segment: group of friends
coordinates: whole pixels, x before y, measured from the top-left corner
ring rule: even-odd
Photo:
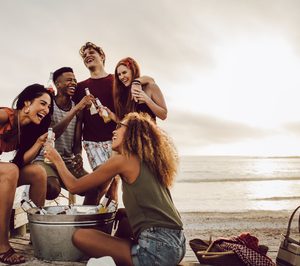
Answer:
[[[72,240],[75,246],[89,256],[96,257],[111,256],[116,265],[177,265],[185,255],[185,239],[181,218],[172,200],[169,189],[174,181],[178,163],[178,154],[169,136],[156,125],[156,118],[164,120],[167,116],[167,107],[162,93],[152,77],[140,75],[140,70],[136,61],[129,57],[120,60],[115,67],[114,75],[105,71],[105,54],[102,48],[88,41],[81,48],[79,52],[90,74],[90,78],[78,83],[71,67],[63,67],[53,72],[53,81],[57,89],[56,94],[39,84],[33,84],[25,88],[15,99],[11,107],[0,107],[0,153],[12,151],[17,151],[11,163],[0,161],[0,261],[7,264],[17,264],[25,262],[25,258],[16,252],[9,244],[9,224],[16,188],[22,185],[30,185],[29,197],[38,206],[44,206],[46,199],[54,199],[59,195],[62,186],[71,193],[84,196],[84,205],[98,205],[101,198],[108,193],[111,198],[117,200],[118,183],[122,180],[123,203],[126,209],[118,211],[122,215],[116,235],[112,236],[95,229],[77,229],[73,235]],[[82,145],[86,152],[92,170],[89,174],[82,166]],[[55,132],[55,148],[46,141],[49,127]],[[96,97],[102,102],[95,116],[90,113],[91,104],[96,104]],[[101,116],[103,111],[107,111],[110,121],[104,121]],[[90,94],[86,95],[85,88],[89,88]],[[51,164],[45,163],[44,158],[50,160]]]

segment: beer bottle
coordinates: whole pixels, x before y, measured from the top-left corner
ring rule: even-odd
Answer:
[[[53,131],[53,129],[52,128],[48,128],[48,134],[46,142],[49,143],[53,148],[54,146]],[[48,164],[51,164],[51,161],[49,159],[45,158],[44,157],[44,162]]]
[[[47,211],[46,210],[42,208],[38,208],[32,201],[33,200],[27,199],[28,200],[23,199],[22,201],[21,199],[21,208],[26,212],[27,212],[31,209],[33,208],[37,208],[37,211],[34,213],[37,214],[43,215],[47,214]]]
[[[92,104],[90,108],[90,114],[93,115],[97,114],[98,112],[96,107],[92,101]],[[85,88],[85,91],[86,95],[90,95],[90,93],[89,88]]]
[[[107,211],[107,206],[106,206],[108,202],[109,199],[105,194],[104,198],[97,207],[97,211],[98,209],[97,213],[106,213]]]
[[[103,119],[105,123],[108,123],[111,119],[107,111],[107,109],[106,111],[103,107],[100,115]],[[98,98],[94,99],[96,100],[97,107],[100,108],[103,106],[102,104]]]
[[[46,89],[54,95],[56,90],[56,87],[53,81],[53,72],[50,72],[50,74],[46,87]]]

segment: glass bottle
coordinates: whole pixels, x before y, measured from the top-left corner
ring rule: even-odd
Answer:
[[[53,148],[54,146],[53,131],[53,129],[52,128],[48,128],[48,134],[47,138],[46,143],[49,143]],[[44,157],[44,162],[50,164],[51,164],[51,161],[49,159],[45,158]]]
[[[28,212],[30,209],[35,208],[38,210],[34,213],[37,214],[43,215],[47,214],[47,211],[46,210],[42,208],[38,208],[33,202],[32,200],[28,199],[27,200],[23,199],[22,201],[21,199],[21,208],[26,212]]]
[[[106,211],[110,213],[111,212],[115,212],[117,209],[118,205],[117,201],[113,200],[112,199],[106,208],[108,210]]]
[[[46,87],[47,90],[53,94],[55,94],[56,88],[56,87],[53,81],[53,72],[50,72],[50,74]]]
[[[104,198],[97,207],[97,213],[104,213],[111,212],[115,212],[117,210],[118,202],[112,199],[107,195],[105,195]],[[109,201],[109,205],[108,203]]]
[[[98,112],[96,107],[92,101],[92,104],[90,108],[90,114],[93,115],[97,114]],[[85,88],[85,91],[86,95],[90,95],[90,93],[89,88]]]
[[[111,119],[107,111],[107,109],[106,111],[103,107],[101,113],[102,114],[100,114],[103,119],[105,123],[108,123]],[[103,106],[99,99],[98,98],[94,99],[96,100],[96,103],[99,109],[100,108]]]
[[[106,206],[108,202],[109,199],[105,194],[104,198],[97,207],[97,213],[106,213],[107,211],[107,206]]]

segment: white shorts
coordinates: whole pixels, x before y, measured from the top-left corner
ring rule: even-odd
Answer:
[[[112,151],[112,141],[99,142],[87,141],[83,141],[83,146],[87,154],[88,159],[91,167],[93,170],[104,163],[111,157]]]

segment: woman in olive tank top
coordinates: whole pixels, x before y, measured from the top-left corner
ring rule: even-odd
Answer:
[[[134,240],[132,241],[118,238],[94,229],[78,229],[73,236],[74,245],[90,256],[97,258],[107,256],[111,256],[116,265],[164,265],[168,266],[177,265],[185,255],[185,238],[183,232],[181,218],[172,201],[169,189],[173,182],[177,169],[178,159],[176,150],[169,138],[155,123],[147,113],[128,113],[123,120],[117,124],[117,129],[113,132],[112,149],[118,153],[113,156],[104,164],[93,172],[81,178],[77,179],[69,172],[60,156],[55,149],[50,146],[46,146],[46,157],[54,163],[68,190],[72,193],[80,193],[97,186],[117,175],[121,176],[123,183],[123,200],[130,224],[134,234]]]

